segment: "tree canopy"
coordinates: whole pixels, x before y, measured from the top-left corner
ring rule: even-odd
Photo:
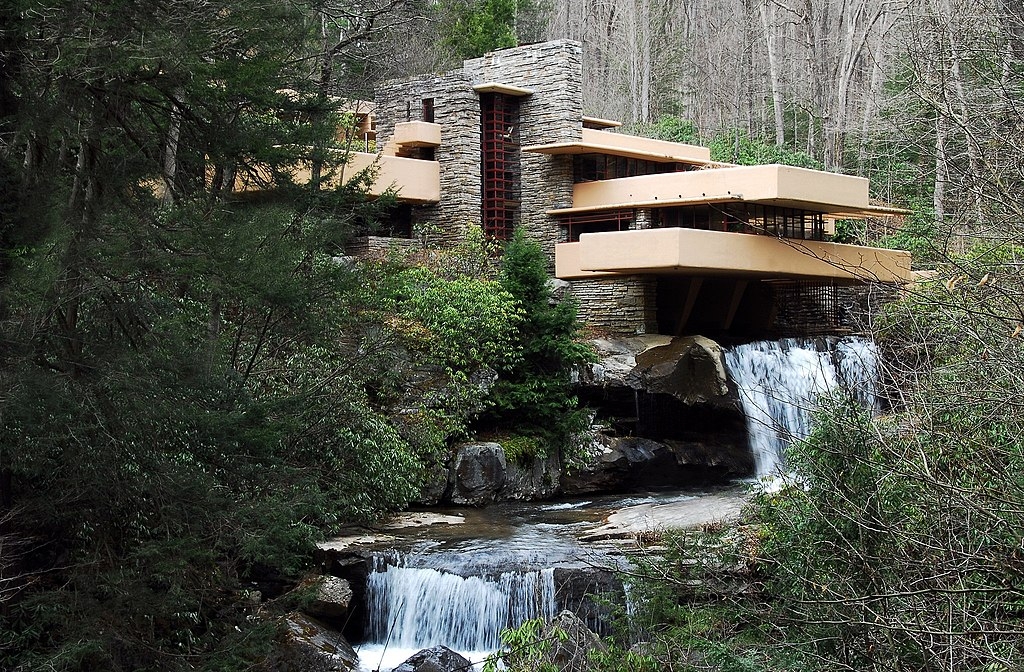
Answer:
[[[452,17],[442,36],[442,43],[451,50],[453,56],[458,60],[476,58],[489,51],[517,45],[516,22],[519,0],[462,0],[451,4],[447,11],[451,12]]]
[[[362,174],[335,188],[294,181],[297,165],[315,161],[323,178],[340,173],[344,152],[337,142],[339,115],[319,80],[322,44],[315,6],[254,3],[55,2],[3,6],[10,39],[2,63],[0,289],[0,666],[6,669],[232,669],[269,662],[271,641],[248,593],[255,587],[270,595],[311,561],[312,543],[329,531],[403,506],[418,493],[424,468],[476,403],[467,376],[508,356],[519,315],[512,298],[492,281],[389,266],[353,266],[340,257],[345,239],[388,204],[364,202]],[[448,394],[428,399],[408,398],[402,349],[416,349]],[[451,305],[451,315],[431,311],[423,302]],[[408,287],[387,302],[387,287]]]

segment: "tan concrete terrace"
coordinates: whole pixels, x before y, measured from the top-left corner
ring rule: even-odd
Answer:
[[[438,162],[426,160],[361,152],[349,152],[348,161],[343,171],[325,186],[336,186],[342,180],[350,180],[357,172],[371,168],[377,170],[375,178],[368,191],[368,196],[377,197],[392,189],[396,194],[398,202],[414,204],[437,203],[440,199],[440,167]],[[293,179],[300,184],[311,180],[311,169],[308,162],[302,162],[293,169]],[[250,192],[261,191],[265,187],[252,183],[244,182],[237,185],[236,192]]]
[[[748,278],[786,278],[810,280],[828,280],[840,283],[880,282],[885,283],[903,283],[912,280],[910,252],[817,241],[782,239],[771,236],[678,228],[665,228],[582,234],[578,243],[564,243],[556,246],[556,276],[563,279],[578,279],[613,274],[667,274],[713,276],[719,275]]]
[[[351,154],[345,169],[345,178],[349,178],[357,172],[376,165],[378,171],[369,191],[369,195],[375,197],[382,195],[385,191],[392,190],[396,192],[398,201],[403,203],[420,204],[437,203],[440,199],[440,167],[437,161],[371,154],[357,152]]]
[[[869,181],[865,178],[781,165],[739,166],[638,176],[578,183],[574,185],[572,207],[547,211],[552,215],[567,215],[611,209],[647,207],[664,207],[733,201],[741,201],[821,212],[836,218],[858,218],[882,215],[907,214],[907,210],[871,205],[868,194]]]
[[[409,148],[435,148],[441,145],[441,126],[433,123],[418,121],[396,123],[393,135],[383,150],[383,155],[400,156],[402,151]]]
[[[582,128],[582,139],[578,142],[555,143],[522,147],[522,151],[550,155],[603,154],[666,163],[684,163],[694,165],[705,165],[710,163],[710,148],[652,139],[590,128]],[[615,123],[607,120],[600,120],[607,124]]]

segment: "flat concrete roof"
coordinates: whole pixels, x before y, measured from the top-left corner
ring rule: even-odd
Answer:
[[[644,208],[665,207],[718,203],[732,201],[742,201],[742,196],[738,195],[714,195],[709,197],[703,196],[660,201],[656,200],[640,201],[631,201],[614,204],[604,204],[576,207],[553,209],[546,211],[547,215],[558,216],[593,213],[608,210],[618,210]]]
[[[655,174],[578,183],[573,186],[573,206],[547,211],[552,215],[572,215],[618,209],[671,207],[737,201],[820,212],[832,218],[856,218],[908,214],[905,209],[870,204],[867,179],[853,176],[774,164],[763,166],[740,166]]]
[[[486,82],[472,86],[472,89],[478,93],[496,93],[520,97],[532,95],[535,92],[531,89],[495,82]]]
[[[652,139],[583,127],[581,141],[543,144],[523,147],[521,151],[551,155],[568,154],[603,154],[666,163],[681,163],[703,166],[710,163],[710,149],[703,147]]]
[[[585,126],[588,124],[593,128],[597,129],[622,127],[622,122],[614,120],[605,119],[597,117],[583,116],[582,120]]]

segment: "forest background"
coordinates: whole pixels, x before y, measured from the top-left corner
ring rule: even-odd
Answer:
[[[1021,425],[1021,186],[1024,181],[1024,10],[1014,0],[733,0],[471,1],[353,0],[284,4],[245,0],[100,0],[93,2],[12,0],[0,12],[0,667],[23,670],[274,668],[277,663],[273,609],[252,599],[252,586],[292,582],[309,562],[311,544],[339,525],[374,518],[415,498],[426,464],[483,416],[543,441],[516,421],[540,404],[552,418],[574,414],[564,368],[581,357],[567,315],[546,316],[536,294],[536,252],[521,246],[524,273],[514,277],[491,264],[487,241],[476,240],[423,266],[338,264],[345,240],[380,219],[388,200],[368,205],[360,198],[368,175],[345,176],[332,95],[367,99],[379,79],[448,67],[488,49],[547,38],[575,38],[583,44],[587,113],[627,121],[640,133],[710,145],[719,161],[797,163],[870,177],[876,198],[914,210],[899,229],[880,223],[840,230],[851,241],[907,248],[938,279],[912,289],[870,324],[888,357],[891,413],[870,419],[837,403],[813,438],[793,451],[805,484],[757,501],[744,528],[682,536],[674,544],[686,559],[651,580],[650,656],[609,658],[606,665],[644,669],[1012,670],[1024,659],[1024,434]],[[443,378],[442,394],[409,401],[410,360]],[[724,567],[740,566],[742,585],[692,591],[694,576],[712,588]],[[477,382],[492,370],[507,384],[503,408]],[[315,166],[313,183],[294,184],[289,169],[300,159]],[[243,200],[232,195],[243,181],[263,195]],[[557,348],[536,352],[539,326]]]

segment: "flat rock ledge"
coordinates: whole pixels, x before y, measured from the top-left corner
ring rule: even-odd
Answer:
[[[747,496],[738,492],[730,492],[703,495],[675,502],[661,503],[646,503],[617,510],[608,516],[604,524],[580,536],[581,541],[590,542],[618,539],[633,539],[659,535],[668,529],[691,529],[713,524],[732,522],[739,518]]]

